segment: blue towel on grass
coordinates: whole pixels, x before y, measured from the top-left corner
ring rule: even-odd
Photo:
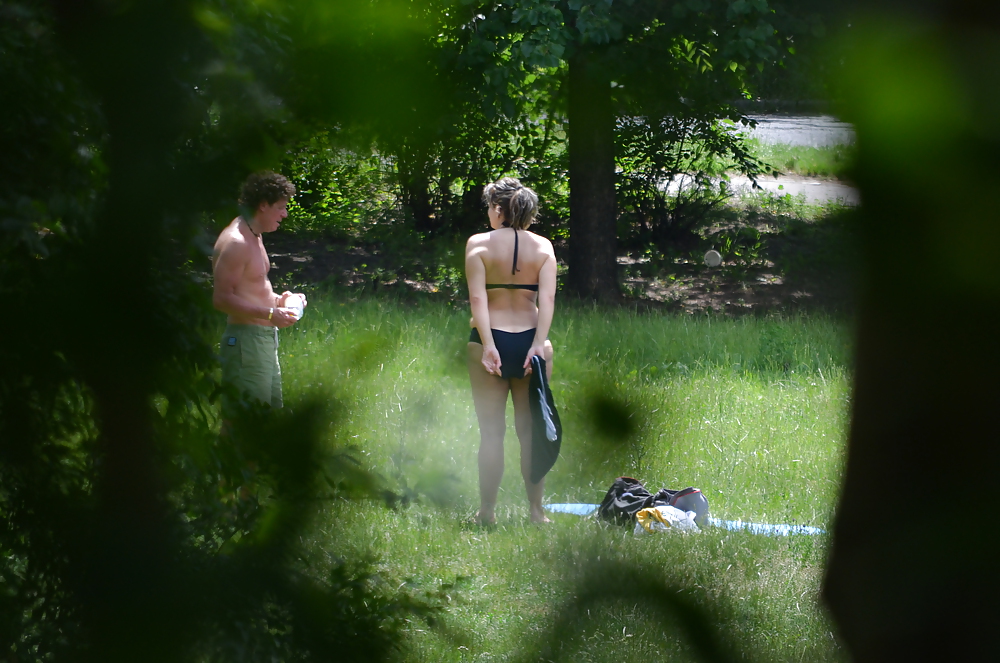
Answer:
[[[823,529],[809,526],[797,525],[753,523],[740,520],[733,521],[714,518],[709,518],[709,523],[713,526],[732,531],[748,531],[755,534],[770,536],[786,536],[795,534],[818,535],[827,533]],[[600,506],[597,504],[573,503],[545,504],[545,508],[551,512],[564,513],[581,516],[589,516],[596,512]]]

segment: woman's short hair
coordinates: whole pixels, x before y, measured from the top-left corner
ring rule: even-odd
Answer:
[[[251,174],[243,184],[238,202],[240,206],[251,212],[256,212],[262,202],[272,205],[283,199],[290,199],[296,192],[296,188],[285,176],[269,171],[262,171]]]
[[[538,196],[533,190],[522,185],[518,179],[510,177],[505,177],[485,186],[483,193],[483,200],[488,206],[499,205],[503,213],[503,217],[506,224],[516,229],[526,229],[531,225],[538,211]]]

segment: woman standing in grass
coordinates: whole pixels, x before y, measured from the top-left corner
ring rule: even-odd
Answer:
[[[480,482],[480,507],[475,520],[481,524],[494,524],[495,507],[504,467],[503,441],[506,427],[505,411],[509,392],[513,401],[516,431],[520,444],[520,464],[533,522],[548,522],[542,506],[543,480],[533,484],[530,479],[532,431],[528,394],[531,357],[537,355],[546,360],[547,374],[551,375],[552,345],[547,339],[553,316],[556,285],[556,262],[551,242],[527,230],[538,211],[538,195],[514,178],[506,177],[486,186],[483,195],[492,231],[474,235],[468,241],[466,251],[466,271],[472,316],[467,362],[481,437],[478,459]]]

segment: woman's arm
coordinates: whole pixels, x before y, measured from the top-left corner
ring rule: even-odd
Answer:
[[[484,348],[482,362],[487,372],[496,375],[501,375],[501,362],[491,331],[487,292],[485,287],[486,271],[482,258],[486,250],[485,246],[474,236],[469,239],[466,249],[466,275],[469,292],[470,306],[474,325],[478,330]]]
[[[530,370],[530,358],[535,355],[545,358],[545,345],[550,329],[553,318],[557,276],[557,266],[551,243],[548,243],[545,260],[540,270],[538,279],[539,283],[537,304],[538,308],[538,319],[535,336],[527,356],[524,368]]]

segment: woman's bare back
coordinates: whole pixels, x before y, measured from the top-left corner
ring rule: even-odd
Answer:
[[[469,242],[468,253],[479,257],[485,269],[485,282],[487,286],[506,285],[532,285],[536,289],[486,287],[491,328],[514,332],[530,329],[537,325],[537,289],[541,269],[548,260],[554,260],[554,253],[550,241],[527,230],[517,230],[517,265],[513,274],[515,238],[515,231],[508,227],[473,236]]]

